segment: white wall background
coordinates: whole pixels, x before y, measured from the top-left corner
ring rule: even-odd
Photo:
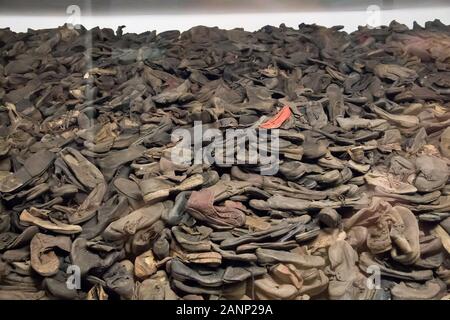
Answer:
[[[196,25],[215,26],[228,29],[238,27],[251,31],[256,30],[266,25],[278,26],[281,22],[291,27],[297,27],[299,23],[315,23],[326,26],[343,25],[345,30],[349,32],[356,30],[359,25],[385,25],[394,20],[407,25],[411,27],[415,20],[421,25],[430,20],[439,19],[446,24],[450,24],[450,4],[432,7],[417,7],[387,10],[382,8],[379,13],[360,7],[356,10],[349,10],[348,5],[344,11],[328,11],[324,8],[320,8],[321,11],[302,11],[295,8],[289,12],[243,12],[228,10],[221,14],[214,10],[210,15],[204,12],[198,13],[191,11],[153,14],[145,12],[134,12],[129,10],[124,14],[123,8],[109,7],[106,13],[92,11],[89,7],[89,1],[84,2],[85,6],[81,6],[81,14],[78,21],[73,19],[77,17],[60,9],[47,12],[41,8],[37,14],[26,8],[11,13],[7,9],[2,10],[1,6],[6,4],[1,0],[0,5],[0,28],[9,27],[15,31],[26,31],[28,27],[35,29],[56,27],[68,22],[80,23],[89,28],[97,26],[115,28],[121,25],[126,25],[125,32],[141,32],[151,30],[163,31],[177,29],[183,31]]]

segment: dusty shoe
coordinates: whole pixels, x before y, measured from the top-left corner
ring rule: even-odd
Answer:
[[[308,175],[308,178],[320,184],[329,185],[334,183],[338,181],[340,177],[340,172],[337,170],[331,170],[319,175]]]
[[[122,299],[129,300],[133,298],[135,285],[133,273],[133,265],[129,260],[124,260],[116,263],[107,270],[103,277],[107,287],[111,290],[118,294]]]
[[[302,162],[296,161],[291,161],[289,162],[284,162],[284,163],[280,165],[280,171],[282,175],[286,177],[286,179],[293,181],[300,179],[304,174],[308,172],[306,167]]]
[[[135,276],[139,279],[144,279],[149,277],[155,273],[156,273],[157,269],[157,264],[154,257],[153,252],[149,250],[136,257],[134,265],[134,272]]]
[[[392,208],[397,211],[401,218],[404,226],[401,230],[391,229],[391,237],[395,245],[393,247],[391,251],[391,255],[394,260],[405,265],[413,264],[420,257],[419,228],[417,220],[414,214],[406,208],[400,206],[396,206]]]
[[[381,172],[377,171],[373,171],[366,174],[364,177],[367,183],[374,186],[379,187],[383,191],[387,193],[402,194],[412,194],[416,192],[417,188],[411,184],[400,181],[395,177],[389,173]]]
[[[107,156],[101,159],[97,160],[98,166],[101,168],[106,180],[108,180],[113,177],[115,172],[121,165],[132,161],[141,156],[146,150],[146,148],[140,145],[133,145],[126,149],[118,151],[113,152],[109,152]]]
[[[156,257],[161,260],[169,256],[170,252],[170,241],[171,235],[170,237],[170,232],[167,228],[160,233],[160,234],[158,238],[153,244],[152,249]]]
[[[108,300],[109,296],[108,295],[105,291],[103,287],[103,285],[97,283],[90,289],[86,296],[86,300]]]
[[[137,209],[143,206],[143,199],[141,191],[138,185],[135,181],[128,179],[122,178],[118,178],[113,181],[114,186],[118,192],[126,197],[131,206],[135,209]]]
[[[302,297],[310,297],[319,295],[328,287],[328,279],[322,270],[314,269],[316,268],[302,270],[298,269],[292,264],[282,265],[284,264],[278,264],[270,269],[270,276],[279,284],[287,284],[294,285],[298,290],[294,299],[298,299]]]
[[[111,198],[100,207],[97,211],[97,215],[83,225],[83,229],[80,236],[87,239],[91,239],[101,234],[110,223],[115,220],[128,214],[130,210],[127,199],[122,196],[116,196]]]
[[[248,190],[253,190],[253,182],[241,181],[230,181],[223,179],[221,179],[214,185],[206,189],[201,190],[198,192],[203,192],[204,190],[213,191],[213,196],[214,202],[217,202],[225,200],[237,195],[240,195],[244,193]]]
[[[150,226],[158,220],[164,212],[170,209],[171,203],[164,202],[160,202],[153,205],[147,206],[140,209],[136,210],[125,216],[113,222],[104,230],[103,235],[104,238],[112,241],[121,239],[126,238],[135,234],[138,230],[143,229]]]
[[[327,288],[329,283],[329,279],[322,270],[315,268],[310,268],[312,269],[300,270],[299,273],[303,280],[303,284],[302,287],[299,291],[299,297],[304,296],[313,297],[319,295],[324,292]]]
[[[35,235],[39,232],[39,228],[35,226],[31,226],[24,229],[21,234],[12,236],[8,242],[0,244],[0,247],[3,247],[7,249],[11,249],[20,248],[24,246],[28,245]],[[7,234],[13,235],[9,233],[4,233],[1,235],[9,235]],[[5,237],[8,239],[9,237]]]
[[[102,203],[107,190],[107,186],[105,182],[101,182],[95,186],[90,193],[83,202],[77,209],[77,210],[68,216],[68,219],[71,224],[79,224],[87,221],[93,218],[97,211],[100,207]]]
[[[359,250],[360,250],[367,247],[366,242],[367,244],[368,232],[368,231],[366,227],[360,226],[354,226],[356,227],[352,227],[347,233],[347,237],[346,240],[354,249]]]
[[[419,172],[415,180],[414,184],[419,192],[431,192],[437,190],[441,188],[445,185],[447,181],[449,176],[449,172],[448,167],[445,161],[436,157],[423,155],[417,158],[416,161],[416,166]]]
[[[194,191],[189,198],[186,209],[188,213],[198,220],[207,222],[215,227],[237,227],[242,226],[245,222],[245,215],[240,208],[230,204],[223,206],[213,206],[214,198],[214,193],[210,190],[204,189],[201,191]]]
[[[381,108],[375,105],[374,104],[371,108],[378,116],[388,121],[396,124],[402,127],[407,128],[415,128],[418,126],[419,122],[419,118],[415,116],[407,115],[398,115],[387,112]]]
[[[219,253],[215,252],[200,252],[198,253],[190,253],[182,255],[183,260],[187,261],[186,262],[214,267],[215,267],[219,266],[222,262],[222,257]]]
[[[289,263],[294,265],[300,268],[319,268],[324,267],[325,263],[324,259],[318,256],[306,255],[300,255],[293,253],[267,249],[262,249],[260,248],[256,250],[256,254],[258,259],[258,263],[262,265],[272,265],[278,263]]]
[[[329,152],[326,154],[318,160],[318,164],[322,167],[331,169],[335,169],[340,170],[344,169],[345,165],[345,163],[339,159],[335,157]]]
[[[333,244],[329,248],[329,256],[330,262],[334,275],[329,283],[328,292],[331,300],[351,300],[366,299],[370,297],[370,289],[367,288],[366,284],[367,280],[359,271],[357,266],[358,256],[355,250],[345,241],[340,240]]]
[[[148,250],[153,248],[155,243],[158,238],[162,233],[164,229],[164,224],[161,220],[157,220],[156,222],[144,228],[139,230],[131,237],[127,243],[126,249],[134,255],[138,255]]]
[[[169,196],[171,188],[172,188],[176,185],[165,179],[158,178],[154,177],[156,178],[151,178],[144,180],[140,182],[139,186],[143,195],[144,201],[149,204],[152,204],[161,201],[165,200]]]
[[[232,261],[243,262],[254,263],[257,261],[257,257],[255,254],[251,253],[240,253],[240,254],[230,250],[223,250],[217,245],[213,243],[211,245],[213,250],[219,253],[222,259]]]
[[[57,233],[64,234],[74,234],[79,233],[83,230],[80,226],[67,224],[57,221],[50,221],[47,216],[41,213],[38,209],[31,207],[29,211],[25,210],[20,214],[20,221],[26,223],[32,224],[44,229]]]
[[[210,251],[211,247],[211,243],[208,238],[212,231],[212,229],[205,227],[197,227],[195,231],[195,229],[190,229],[186,227],[172,227],[171,231],[177,242],[182,248],[190,252],[199,252]]]
[[[254,281],[255,289],[255,293],[256,297],[260,300],[274,300],[272,299],[283,300],[292,299],[298,295],[298,289],[294,285],[290,284],[278,284],[271,276],[267,275],[262,278]]]
[[[420,258],[413,264],[416,266],[421,267],[425,269],[437,269],[443,264],[444,260],[443,246],[442,241],[438,236],[433,235],[424,236],[419,238],[420,244]]]
[[[325,209],[321,209],[318,215],[318,218],[320,222],[321,222],[328,227],[332,228],[336,228],[341,222],[341,217],[337,211],[331,208],[323,208]]]
[[[402,282],[396,285],[391,289],[391,293],[394,300],[440,300],[446,293],[446,286],[441,280],[437,279],[433,279],[428,281],[423,284],[416,283],[412,282]]]
[[[171,193],[190,190],[202,185],[204,182],[204,177],[200,174],[195,174],[187,178],[177,185],[167,180],[158,177],[152,178],[147,179],[140,182],[140,188],[142,192],[144,200],[147,204],[151,204],[160,201],[165,200]]]
[[[60,271],[57,275],[51,278],[44,278],[43,284],[48,292],[54,297],[65,300],[79,300],[84,298],[84,293],[80,290],[73,289],[68,286],[68,275]]]
[[[278,282],[294,285],[297,289],[301,289],[303,285],[303,279],[300,275],[299,270],[297,270],[294,266],[290,264],[286,265],[282,264],[278,264],[270,268],[270,273],[273,278],[274,279]]]
[[[201,271],[197,271],[188,267],[177,259],[172,259],[168,265],[171,274],[173,278],[178,280],[182,282],[190,280],[194,281],[203,286],[210,287],[220,287],[223,283],[224,269],[202,269]]]
[[[264,249],[277,250],[286,251],[294,249],[298,247],[298,243],[294,240],[291,240],[287,241],[265,242],[251,243],[240,245],[235,249],[238,254],[253,252],[258,249]]]
[[[72,244],[70,252],[70,256],[72,264],[77,265],[80,269],[81,276],[85,275],[91,270],[96,269],[101,270],[105,270],[118,260],[123,259],[125,255],[125,251],[110,246],[98,247],[96,249],[95,243],[89,242],[85,239],[81,238],[77,238]]]
[[[225,239],[221,240],[220,247],[225,250],[229,249],[233,249],[241,245],[250,243],[255,242],[261,242],[265,241],[269,239],[278,238],[284,235],[292,229],[292,225],[290,225],[286,222],[281,222],[281,223],[266,230],[254,232],[246,234],[233,238],[231,234],[225,236]]]
[[[413,70],[408,68],[393,64],[378,64],[374,69],[374,73],[380,78],[386,78],[396,82],[411,81],[418,77],[417,73]]]
[[[328,200],[315,201],[311,201],[292,197],[288,197],[279,195],[275,195],[267,199],[268,200],[264,202],[260,201],[261,204],[265,204],[268,209],[280,210],[284,210],[297,212],[301,214],[309,211],[314,210],[326,208],[337,208],[341,206],[340,202]],[[353,200],[351,199],[346,201],[347,206],[361,205],[365,203],[365,199],[357,199]]]
[[[368,270],[374,266],[380,267],[381,275],[403,280],[416,281],[422,281],[431,280],[433,277],[433,270],[416,270],[412,269],[407,271],[403,271],[397,270],[391,267],[387,264],[383,264],[379,261],[376,260],[374,256],[367,252],[360,253],[359,261],[359,265],[360,269],[366,273],[370,273]]]
[[[352,226],[360,226],[367,227],[368,232],[367,241],[367,245],[372,253],[381,253],[391,250],[392,257],[397,261],[406,264],[412,264],[420,257],[419,236],[419,230],[417,221],[414,215],[406,208],[399,206],[393,207],[388,203],[379,199],[375,199],[369,208],[362,209],[350,218],[345,221],[344,225],[347,230],[351,230]],[[399,255],[399,251],[404,253],[404,255]]]
[[[302,146],[304,151],[304,157],[308,159],[316,159],[321,157],[327,154],[328,150],[328,141],[324,139],[322,135],[317,134],[310,131],[304,132],[305,136],[305,141]]]
[[[339,126],[345,130],[349,131],[353,129],[370,129],[379,130],[383,128],[387,123],[387,121],[383,119],[366,119],[355,116],[348,118],[346,118],[338,116],[336,120]]]
[[[104,178],[101,172],[95,165],[90,162],[78,151],[72,148],[68,147],[61,151],[61,156],[64,161],[67,165],[72,171],[80,183],[86,187],[90,189],[94,188],[99,184],[104,182]]]
[[[32,238],[30,246],[31,254],[31,265],[34,270],[43,276],[49,276],[53,275],[57,273],[60,265],[59,259],[53,250],[53,249],[58,248],[66,252],[70,252],[71,246],[72,244],[70,238],[61,236],[56,237],[39,233]]]
[[[25,161],[23,166],[15,173],[0,180],[0,192],[4,192],[7,193],[12,192],[23,186],[27,185],[32,179],[42,174],[52,163],[56,156],[52,152],[45,150],[41,150],[30,157]]]
[[[436,200],[441,196],[441,191],[436,191],[432,192],[423,194],[418,193],[410,194],[398,194],[386,192],[381,188],[375,186],[375,195],[381,197],[387,201],[391,202],[395,202],[399,200],[406,203],[421,204],[427,204],[431,203]]]
[[[173,291],[170,286],[169,280],[167,275],[164,271],[160,270],[154,275],[148,279],[145,280],[137,286],[135,294],[135,300],[178,300],[179,298]]]
[[[185,211],[188,200],[190,196],[190,193],[186,191],[182,192],[180,192],[176,197],[172,209],[165,214],[162,215],[162,219],[168,224],[172,226],[176,225],[180,222]]]

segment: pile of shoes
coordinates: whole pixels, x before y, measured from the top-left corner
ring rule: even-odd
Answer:
[[[437,20],[410,29],[396,22],[376,29],[361,27],[351,34],[332,28],[302,24],[297,28],[267,26],[255,32],[198,27],[185,31],[126,33],[121,30],[63,27],[19,33],[0,28],[0,299],[125,299],[129,300],[306,299],[450,299],[450,27]],[[200,142],[200,151],[233,159],[232,163],[196,161],[196,141],[186,142],[188,136],[198,130],[236,134],[230,141],[210,137]],[[244,129],[277,134],[277,143],[243,156],[253,146]],[[277,170],[268,175],[261,170],[276,153]],[[240,147],[222,152],[217,146],[237,139]],[[181,152],[183,161],[173,156]]]

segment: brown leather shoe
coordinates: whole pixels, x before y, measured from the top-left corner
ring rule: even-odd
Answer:
[[[214,199],[214,192],[208,189],[204,189],[200,191],[193,191],[188,201],[186,209],[188,213],[198,220],[206,222],[215,227],[237,227],[242,226],[245,222],[245,215],[239,206],[233,202],[229,202],[222,206],[217,206],[213,205]]]

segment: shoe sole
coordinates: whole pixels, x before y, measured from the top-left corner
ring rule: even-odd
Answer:
[[[153,204],[157,202],[162,201],[168,197],[170,193],[169,189],[165,189],[167,190],[161,190],[150,193],[145,195],[143,198],[146,204]]]

